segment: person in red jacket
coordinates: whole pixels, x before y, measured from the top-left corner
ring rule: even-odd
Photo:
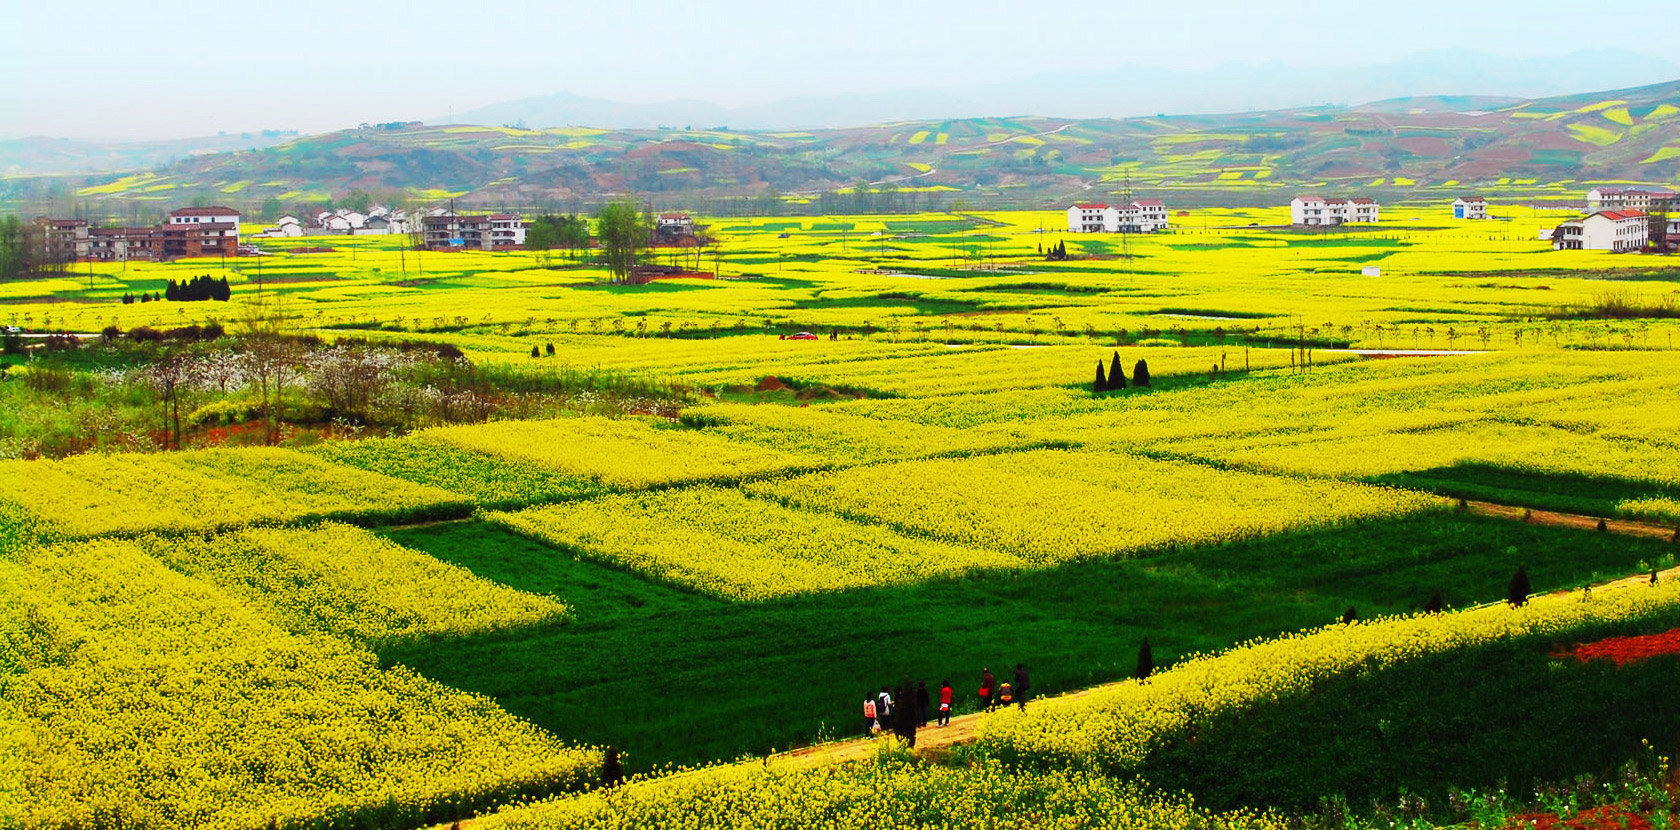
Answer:
[[[949,680],[944,680],[939,693],[939,705],[937,725],[941,727],[949,725],[951,708],[953,697],[953,690]]]
[[[994,676],[988,668],[984,668],[979,694],[983,711],[991,711],[993,704],[992,696],[996,686],[996,681]]]

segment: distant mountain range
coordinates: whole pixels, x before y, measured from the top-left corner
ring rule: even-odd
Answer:
[[[296,131],[269,130],[260,132],[150,141],[99,141],[41,137],[37,136],[0,140],[0,175],[28,175],[101,172],[144,169],[166,164],[196,155],[265,148],[297,138]]]
[[[633,104],[562,93],[494,104],[456,114],[452,120],[462,124],[519,125],[531,128],[578,126],[625,129],[724,127],[739,130],[829,129],[898,121],[1036,115],[1070,118],[1122,118],[1162,114],[1228,113],[1329,105],[1347,106],[1404,96],[1478,96],[1504,102],[1566,94],[1585,89],[1623,88],[1680,78],[1680,64],[1622,50],[1590,50],[1553,58],[1510,59],[1471,51],[1443,51],[1418,54],[1396,62],[1370,66],[1298,67],[1276,62],[1262,65],[1231,63],[1193,72],[1137,64],[1104,71],[1051,71],[1011,83],[858,94],[810,95],[734,109],[692,99]],[[447,123],[451,118],[435,117],[428,123]]]
[[[662,205],[737,210],[747,198],[753,210],[857,209],[859,181],[900,207],[1060,205],[1077,198],[1113,198],[1129,190],[1184,205],[1274,203],[1303,188],[1431,198],[1466,191],[1505,197],[1575,199],[1589,186],[1606,182],[1680,183],[1680,80],[1641,87],[1537,99],[1458,95],[1398,97],[1355,107],[1315,106],[1261,112],[1101,119],[1027,117],[921,120],[822,130],[515,128],[490,126],[379,125],[297,139],[267,148],[191,156],[146,173],[0,180],[0,196],[17,204],[62,197],[146,204],[204,199],[249,209],[273,200],[293,210],[364,190],[385,198],[479,206],[584,208],[613,194],[634,194]]]

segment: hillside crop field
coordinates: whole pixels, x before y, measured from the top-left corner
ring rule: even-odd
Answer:
[[[1277,208],[1175,211],[1172,231],[1147,236],[1067,235],[1063,213],[1002,212],[709,220],[714,245],[650,253],[692,273],[633,286],[560,252],[429,253],[378,236],[259,240],[264,257],[88,266],[49,280],[0,283],[0,323],[84,337],[0,361],[0,827],[415,828],[464,818],[486,827],[1101,826],[1283,828],[1348,810],[1356,826],[1382,826],[1390,803],[1445,823],[1470,821],[1452,788],[1523,790],[1680,750],[1676,653],[1613,663],[1570,656],[1607,637],[1653,637],[1680,627],[1675,525],[1680,524],[1680,269],[1668,257],[1553,250],[1536,236],[1562,215],[1496,204],[1494,221],[1454,221],[1442,204],[1388,206],[1378,226],[1303,233]],[[755,759],[777,750],[862,737],[861,698],[902,682],[953,683],[957,714],[975,714],[983,668],[1008,681],[1017,662],[1031,670],[1031,705],[980,715],[972,743],[915,753],[893,743],[861,760],[797,767]],[[201,274],[229,278],[233,301],[122,303],[121,298]],[[1602,532],[1498,517],[1467,501],[1608,520]],[[612,748],[637,781],[605,795],[595,790]],[[214,324],[224,333],[190,341],[141,333]],[[928,129],[908,145],[944,146],[947,133]]]

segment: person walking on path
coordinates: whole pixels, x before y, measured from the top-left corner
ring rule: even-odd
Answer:
[[[953,696],[953,690],[949,680],[944,680],[939,693],[940,705],[937,726],[944,727],[949,725],[951,708]]]
[[[924,681],[918,681],[915,690],[915,696],[917,711],[917,722],[919,727],[924,728],[928,726],[928,715],[930,703],[930,696]]]
[[[997,703],[1006,709],[1014,700],[1012,687],[1009,681],[1004,681],[999,687],[996,697]]]
[[[1029,676],[1023,664],[1019,663],[1015,666],[1014,676],[1015,680],[1013,689],[1016,699],[1019,708],[1024,710],[1030,686]]]
[[[873,695],[866,693],[863,703],[863,713],[866,737],[873,740],[880,729],[877,719],[877,705]]]
[[[891,731],[894,727],[893,698],[889,691],[888,687],[883,685],[876,699],[876,708],[878,721],[883,731]]]
[[[987,667],[983,673],[979,694],[983,711],[991,711],[993,704],[993,693],[996,687],[996,681],[994,676]]]

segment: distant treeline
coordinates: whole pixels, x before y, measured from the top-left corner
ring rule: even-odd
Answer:
[[[171,301],[191,302],[196,301],[228,301],[231,296],[231,288],[225,276],[218,280],[205,274],[180,283],[170,279],[164,294],[164,299]]]

